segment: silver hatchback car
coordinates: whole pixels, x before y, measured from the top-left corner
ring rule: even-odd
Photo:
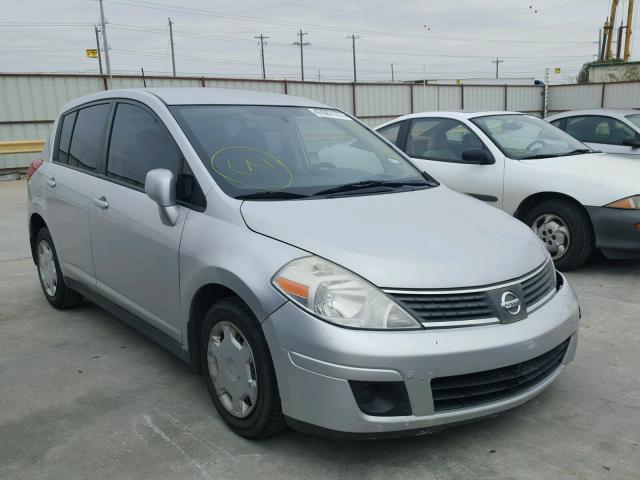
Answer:
[[[64,106],[41,159],[32,163],[28,172],[29,228],[32,253],[46,299],[56,308],[69,308],[86,297],[126,321],[202,372],[216,410],[234,431],[246,437],[266,436],[288,426],[328,435],[353,435],[367,438],[427,433],[448,425],[492,415],[525,402],[544,390],[574,357],[580,316],[575,294],[563,276],[556,272],[546,249],[530,229],[505,213],[451,190],[415,168],[403,153],[351,116],[320,103],[286,95],[202,88],[113,90],[82,97]]]

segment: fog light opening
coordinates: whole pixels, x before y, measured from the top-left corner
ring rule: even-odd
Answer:
[[[367,415],[376,416],[404,416],[411,415],[411,408],[406,388],[404,382],[400,381],[396,382],[377,382],[349,381],[357,404],[361,411]]]
[[[638,223],[633,226],[638,230],[640,230],[640,223]]]

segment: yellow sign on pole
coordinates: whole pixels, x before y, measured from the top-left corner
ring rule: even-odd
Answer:
[[[561,68],[559,67],[555,67],[554,71],[556,74],[560,74],[561,72]]]
[[[91,58],[98,58],[98,50],[96,49],[87,49],[85,50],[86,54],[86,57]]]

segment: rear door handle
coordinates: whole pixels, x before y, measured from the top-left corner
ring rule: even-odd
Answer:
[[[48,177],[46,180],[47,185],[52,188],[56,186],[56,182],[54,177]]]
[[[105,196],[101,196],[101,197],[93,199],[94,204],[98,207],[103,210],[107,209],[109,205],[107,200]]]

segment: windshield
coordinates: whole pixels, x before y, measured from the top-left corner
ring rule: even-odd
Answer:
[[[471,121],[477,125],[498,147],[509,158],[518,159],[545,158],[591,152],[589,148],[560,129],[541,119],[527,115],[515,114],[511,115],[507,114],[472,118]]]
[[[628,115],[625,117],[635,125],[635,126],[640,128],[640,114],[630,114],[632,115]]]
[[[260,106],[174,106],[171,110],[210,173],[224,192],[237,199],[285,199],[327,194],[345,194],[357,189],[358,194],[405,189],[427,188],[432,185],[414,166],[376,135],[338,110],[300,107]]]

